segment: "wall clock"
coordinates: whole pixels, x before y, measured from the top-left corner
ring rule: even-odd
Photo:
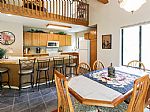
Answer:
[[[10,45],[14,43],[15,41],[15,35],[11,32],[7,31],[4,31],[0,32],[0,43],[3,45]]]

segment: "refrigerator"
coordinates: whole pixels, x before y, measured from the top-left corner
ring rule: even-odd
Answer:
[[[88,63],[90,66],[90,40],[80,40],[79,43],[79,63],[82,62]]]

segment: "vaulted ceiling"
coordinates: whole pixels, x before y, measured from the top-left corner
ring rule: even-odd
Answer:
[[[110,1],[106,0],[97,0],[100,2],[104,4],[106,4]]]

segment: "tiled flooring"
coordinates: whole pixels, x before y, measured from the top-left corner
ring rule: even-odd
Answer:
[[[39,88],[42,88],[38,91],[35,87],[34,91],[30,89],[23,89],[19,97],[19,95],[18,90],[8,89],[3,89],[2,94],[0,97],[0,112],[50,112],[56,109],[57,107],[57,97],[56,88],[53,86],[49,88],[48,86],[43,85]]]
[[[3,89],[3,90],[0,94],[2,93],[2,95],[0,95],[0,112],[50,112],[56,109],[57,107],[57,95],[55,86],[50,87],[43,85],[41,87],[40,85],[40,90],[38,92],[37,88],[32,89],[34,90],[28,89],[23,89],[19,97],[19,95],[18,90],[8,89]],[[150,110],[146,108],[144,112],[150,112]]]

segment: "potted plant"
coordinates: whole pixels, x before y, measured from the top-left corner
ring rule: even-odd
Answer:
[[[6,50],[2,48],[0,48],[0,58],[1,60],[6,53]]]

